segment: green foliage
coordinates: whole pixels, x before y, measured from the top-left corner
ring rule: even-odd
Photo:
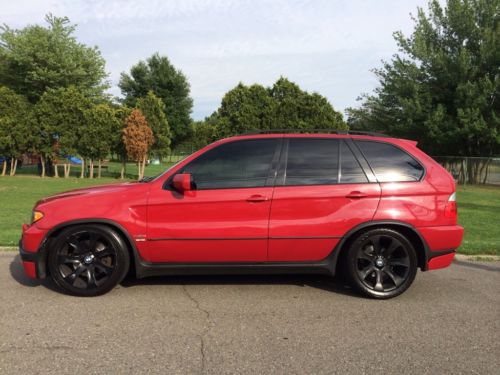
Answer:
[[[63,155],[74,155],[80,152],[79,147],[81,137],[87,129],[87,113],[91,108],[92,104],[89,98],[87,97],[75,87],[71,86],[69,87],[46,91],[34,107],[30,143],[33,151],[47,157],[53,157],[58,154]]]
[[[7,87],[0,86],[0,156],[19,157],[27,148],[27,138],[26,134],[29,133],[29,119],[31,107],[25,97],[17,94]]]
[[[184,74],[170,63],[169,59],[156,53],[145,61],[141,61],[131,68],[130,75],[122,72],[119,85],[125,97],[125,104],[132,107],[136,105],[138,99],[146,96],[150,90],[165,103],[165,113],[172,132],[172,146],[176,145],[189,136],[191,120],[190,116],[193,104],[190,94],[190,89],[189,84]]]
[[[194,128],[193,143],[199,147],[202,143],[207,143],[221,137],[233,135],[255,130],[282,129],[295,129],[299,130],[316,129],[347,129],[340,112],[335,111],[327,99],[316,93],[311,94],[302,90],[299,86],[281,76],[272,87],[267,88],[257,84],[247,86],[241,83],[224,95],[220,108],[203,122],[195,123]]]
[[[437,0],[429,2],[428,15],[420,8],[415,21],[415,29],[410,37],[405,37],[400,31],[393,34],[401,52],[375,72],[381,84],[375,91],[374,95],[364,96],[361,108],[349,110],[349,125],[353,128],[387,132],[391,135],[416,139],[427,152],[438,155],[489,156],[500,152],[500,102],[498,97],[500,80],[499,70],[500,62],[500,29],[498,19],[500,4],[497,0],[448,0],[444,9]]]
[[[24,95],[33,103],[39,100],[46,90],[52,89],[65,88],[71,85],[91,94],[100,94],[106,86],[102,83],[107,75],[104,69],[105,62],[97,47],[89,47],[77,42],[74,36],[75,26],[70,24],[68,18],[55,17],[50,14],[46,16],[47,27],[36,25],[30,25],[20,30],[14,30],[6,26],[0,27],[0,83],[9,87],[18,93]]]
[[[161,99],[155,96],[152,91],[148,91],[146,96],[137,100],[137,108],[142,112],[146,119],[149,127],[151,128],[155,140],[151,148],[152,154],[161,158],[169,154],[172,135],[165,113],[165,105]]]
[[[113,137],[113,133],[121,134],[121,122],[119,117],[116,112],[116,109],[107,103],[101,103],[90,107],[85,113],[86,126],[81,131],[78,143],[79,154],[86,158],[97,160],[106,158],[111,150]]]

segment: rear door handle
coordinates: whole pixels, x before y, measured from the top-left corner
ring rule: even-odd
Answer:
[[[246,199],[248,203],[249,202],[263,202],[268,200],[268,197],[262,195],[256,194],[251,196]]]
[[[351,191],[350,193],[346,195],[346,198],[355,199],[359,199],[367,197],[367,194],[364,193],[359,191]]]

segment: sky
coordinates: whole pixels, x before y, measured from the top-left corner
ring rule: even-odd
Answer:
[[[370,93],[378,84],[371,70],[381,66],[381,60],[389,60],[398,49],[391,34],[399,29],[409,36],[414,25],[410,15],[417,13],[417,7],[426,8],[427,0],[184,0],[151,0],[147,1],[115,0],[0,0],[0,24],[6,24],[13,28],[21,28],[29,24],[43,24],[45,14],[51,13],[57,16],[66,16],[77,25],[76,36],[81,43],[98,46],[105,60],[111,86],[110,93],[117,96],[121,95],[118,83],[121,72],[128,72],[133,65],[156,52],[168,56],[173,65],[185,74],[190,84],[194,104],[192,116],[197,121],[209,115],[219,107],[223,95],[239,83],[271,85],[281,76],[287,77],[305,90],[318,93],[326,97],[336,110],[343,112],[346,108],[359,105],[357,98],[363,93]]]

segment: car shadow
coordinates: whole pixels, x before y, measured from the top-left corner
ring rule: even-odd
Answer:
[[[147,285],[200,285],[209,286],[232,285],[291,285],[301,287],[310,287],[330,292],[356,297],[361,297],[358,293],[349,286],[344,280],[339,277],[333,277],[325,275],[304,274],[296,275],[289,275],[192,275],[158,276],[141,279],[136,279],[128,277],[121,283],[122,287],[128,288]]]
[[[42,286],[51,290],[55,291],[60,292],[52,281],[51,279],[39,280],[29,278],[25,273],[22,264],[22,262],[19,255],[16,255],[9,265],[9,270],[11,275],[14,280],[23,286],[30,287],[37,287]]]
[[[138,279],[129,276],[121,283],[121,287],[128,288],[151,285],[205,285],[209,286],[228,285],[292,285],[300,287],[310,287],[336,293],[355,297],[362,298],[358,293],[350,288],[350,286],[339,277],[332,277],[324,275],[181,275],[175,276],[160,276]],[[12,278],[21,285],[32,288],[42,286],[53,291],[64,294],[52,281],[50,278],[43,280],[35,280],[30,278],[25,274],[20,257],[17,254],[11,262],[9,267]]]

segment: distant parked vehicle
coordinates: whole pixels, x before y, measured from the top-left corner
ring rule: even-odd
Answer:
[[[32,223],[24,225],[20,251],[26,273],[31,277],[42,279],[49,276],[65,291],[75,295],[92,296],[106,293],[121,281],[130,270],[139,278],[155,275],[231,273],[321,273],[333,275],[342,268],[359,291],[373,298],[389,298],[401,294],[412,284],[418,268],[424,271],[447,267],[452,261],[463,237],[463,228],[457,225],[457,212],[454,179],[444,168],[416,147],[416,142],[379,136],[352,134],[294,134],[269,132],[228,138],[214,143],[188,157],[159,176],[136,183],[124,183],[71,191],[43,199],[34,206]]]

